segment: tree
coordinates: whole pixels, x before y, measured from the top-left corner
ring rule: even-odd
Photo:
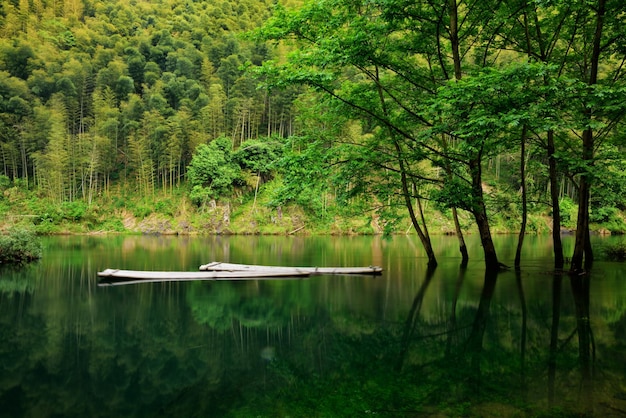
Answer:
[[[624,84],[621,70],[624,57],[624,33],[619,29],[624,23],[624,6],[621,2],[609,1],[578,1],[574,2],[558,1],[539,3],[521,0],[514,2],[508,2],[509,12],[494,19],[494,24],[502,26],[502,47],[516,50],[527,55],[530,60],[541,62],[554,66],[557,70],[546,75],[545,84],[556,84],[547,78],[576,80],[590,87],[577,86],[567,101],[580,104],[578,109],[569,108],[560,114],[561,120],[570,117],[569,130],[556,130],[550,124],[546,124],[545,139],[541,141],[548,154],[550,186],[553,212],[553,237],[556,268],[561,269],[564,263],[560,234],[559,192],[557,176],[559,157],[562,171],[566,165],[574,169],[571,174],[579,178],[579,222],[577,226],[577,243],[572,260],[572,271],[582,268],[583,253],[587,254],[588,262],[593,258],[588,238],[589,191],[593,180],[594,148],[598,148],[594,136],[594,131],[602,137],[607,138],[614,132],[613,127],[624,115],[608,98]],[[571,135],[579,135],[583,142],[573,155],[567,155],[567,150],[572,148]],[[600,93],[605,99],[598,101],[593,99],[598,89],[607,90]],[[553,106],[560,109],[563,97]],[[581,126],[577,121],[586,121]]]
[[[70,190],[70,155],[68,151],[69,136],[66,127],[66,115],[58,109],[63,109],[61,96],[54,96],[50,104],[47,108],[42,110],[46,115],[49,125],[49,141],[43,152],[34,155],[36,170],[36,180],[38,185],[46,194],[49,197],[60,203],[64,201],[68,196],[67,192]]]
[[[448,23],[458,25],[457,3],[429,4],[402,1],[382,2],[351,2],[340,0],[325,0],[308,3],[297,12],[288,12],[281,8],[260,33],[262,39],[295,39],[301,48],[286,65],[265,65],[265,76],[274,75],[279,83],[306,83],[351,109],[354,116],[386,133],[386,141],[379,141],[381,153],[394,155],[393,167],[382,164],[378,168],[391,169],[399,173],[400,183],[398,187],[432,265],[437,265],[427,234],[422,231],[412,208],[412,197],[409,182],[421,178],[435,184],[442,183],[440,178],[427,179],[409,170],[421,160],[428,159],[437,165],[444,167],[459,163],[467,164],[472,179],[471,187],[463,189],[470,194],[472,204],[464,206],[473,213],[481,236],[487,267],[497,269],[499,265],[491,238],[481,185],[483,151],[479,145],[469,160],[459,155],[449,155],[440,139],[423,135],[437,120],[425,118],[423,103],[437,94],[437,90],[449,77],[450,58],[445,55],[444,34],[451,35],[454,52],[456,78],[460,79],[461,58],[469,60],[478,48],[471,45],[481,44],[483,37],[476,35],[476,27],[487,27],[491,4],[465,9],[466,14],[463,19],[470,28],[461,33],[457,26],[451,30],[443,17],[448,16]],[[462,40],[467,50],[460,54],[459,49]]]
[[[189,180],[191,189],[191,198],[197,204],[202,204],[208,199],[216,199],[227,194],[232,188],[237,179],[240,177],[240,167],[233,161],[232,150],[233,147],[231,138],[221,137],[207,144],[202,144],[197,147],[190,163],[187,169],[187,176]]]

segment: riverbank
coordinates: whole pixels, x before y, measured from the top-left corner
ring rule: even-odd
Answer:
[[[179,235],[341,235],[413,234],[414,230],[407,216],[384,217],[372,210],[328,206],[318,211],[308,211],[296,205],[274,206],[267,195],[262,193],[236,196],[218,201],[211,201],[199,206],[192,203],[184,187],[166,191],[159,191],[150,196],[139,196],[120,187],[96,198],[90,202],[80,199],[70,202],[57,202],[41,198],[33,191],[12,187],[4,191],[0,200],[0,230],[5,231],[14,226],[23,227],[41,235],[66,234],[102,234],[111,233]],[[454,234],[454,224],[450,211],[440,210],[426,201],[423,207],[430,234]],[[518,214],[497,210],[490,214],[493,234],[517,233],[521,221]],[[551,229],[551,220],[548,208],[534,210],[528,217],[527,233],[549,233]],[[610,224],[592,224],[594,232],[605,234],[624,233],[626,226],[623,214],[619,214]],[[575,226],[576,206],[570,204],[564,208],[563,228],[566,233]],[[466,233],[474,233],[473,221],[470,214],[460,211],[461,226]],[[403,208],[398,208],[398,214],[404,213]]]

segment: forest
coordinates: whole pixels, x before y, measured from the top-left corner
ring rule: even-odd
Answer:
[[[319,230],[334,233],[417,233],[432,267],[438,265],[429,233],[456,233],[463,260],[467,261],[464,233],[479,234],[487,268],[501,268],[492,239],[493,231],[519,233],[519,248],[528,233],[552,232],[555,267],[580,271],[595,258],[589,240],[590,232],[624,233],[626,201],[625,115],[626,5],[622,0],[517,0],[507,1],[337,0],[271,1],[267,0],[159,1],[1,0],[0,5],[0,149],[2,157],[0,211],[6,219],[32,224],[39,233],[58,232],[60,222],[88,224],[87,230],[129,230],[128,213],[141,220],[157,213],[179,219],[176,231],[269,233]],[[563,254],[559,236],[565,231],[576,234],[574,254]],[[234,226],[239,216],[246,227]]]

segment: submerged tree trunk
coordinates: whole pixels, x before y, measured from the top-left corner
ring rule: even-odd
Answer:
[[[407,176],[404,164],[402,160],[400,147],[396,140],[394,143],[398,154],[401,176],[402,192],[411,221],[426,252],[428,259],[428,268],[434,268],[438,265],[432,246],[431,241],[429,236],[423,232],[415,213],[410,195]]]
[[[453,59],[455,80],[460,80],[462,76],[461,58],[459,48],[458,21],[458,7],[457,0],[449,0],[448,6],[450,25],[450,39]],[[457,208],[453,206],[452,210],[455,227],[455,231],[459,242],[459,248],[462,258],[461,267],[468,265],[469,257],[462,230],[459,222]],[[452,174],[448,165],[448,174],[451,179]],[[445,138],[442,143],[446,143]]]
[[[438,265],[432,246],[431,240],[427,233],[424,233],[417,219],[412,202],[406,168],[404,162],[402,149],[393,131],[389,128],[389,134],[396,152],[401,178],[401,184],[403,197],[412,223],[425,250],[428,258],[428,268],[434,268]],[[376,68],[375,78],[377,90],[381,105],[381,108],[385,117],[388,117],[388,112],[386,107],[384,94],[379,77],[378,68]]]
[[[578,211],[577,226],[575,238],[575,246],[571,262],[570,270],[573,274],[582,271],[585,252],[589,238],[589,189],[590,185],[587,178],[587,174],[583,174],[580,183],[578,205],[579,203]]]
[[[527,126],[525,125],[522,130],[520,160],[520,169],[522,204],[522,220],[519,233],[514,265],[516,269],[520,269],[521,259],[521,255],[527,222],[527,197],[526,184],[525,163],[525,159]]]
[[[485,266],[488,271],[499,270],[501,266],[498,260],[497,255],[490,231],[490,227],[486,211],[482,186],[482,178],[481,157],[479,156],[470,161],[470,169],[472,181],[472,197],[474,201],[472,203],[472,211],[477,225],[485,259]]]
[[[461,267],[467,266],[469,259],[468,251],[458,217],[458,212],[456,207],[452,207],[452,211],[455,227],[455,231],[459,244],[459,250],[461,254],[462,259],[461,263]]]
[[[594,151],[594,133],[591,125],[593,114],[593,108],[587,107],[584,112],[589,126],[583,131],[582,142],[582,154],[584,170],[581,176],[579,196],[579,205],[576,236],[574,252],[572,258],[570,271],[575,273],[583,269],[583,258],[585,258],[585,267],[590,267],[593,260],[593,256],[590,243],[589,232],[589,216],[590,194],[592,179],[592,174],[590,171],[593,165]],[[599,63],[601,48],[601,42],[606,4],[606,0],[598,0],[595,10],[596,14],[596,27],[593,40],[593,48],[590,63],[590,72],[588,85],[590,88],[596,84],[598,79]]]
[[[563,249],[560,232],[561,234],[561,227],[558,184],[557,177],[557,171],[555,154],[554,133],[551,129],[547,134],[547,147],[549,167],[549,175],[550,189],[552,208],[552,232],[554,259],[555,269],[560,270],[564,267],[564,260]]]

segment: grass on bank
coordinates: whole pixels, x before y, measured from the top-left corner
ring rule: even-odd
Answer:
[[[371,203],[365,199],[355,202],[349,207],[340,207],[329,197],[319,197],[310,205],[285,204],[277,205],[274,199],[280,186],[276,181],[270,181],[257,189],[233,193],[230,197],[197,205],[190,200],[188,188],[184,185],[174,189],[158,190],[147,196],[140,195],[127,185],[116,185],[105,194],[98,196],[90,203],[80,200],[61,202],[42,197],[18,182],[0,188],[0,229],[5,230],[13,226],[34,231],[37,235],[56,234],[123,233],[164,234],[247,234],[270,235],[304,234],[309,235],[365,235],[386,233],[399,234],[411,234],[415,232],[403,208],[384,208],[383,213],[371,211]],[[491,210],[489,214],[493,234],[517,233],[521,220],[518,202],[506,196],[490,201]],[[437,207],[433,202],[424,201],[423,206],[430,234],[454,234],[454,226],[451,211]],[[622,212],[609,208],[592,212],[592,230],[613,234],[626,232],[626,223]],[[538,205],[532,207],[528,217],[527,233],[543,234],[551,232],[550,209]],[[567,197],[561,201],[562,228],[574,230],[576,221],[577,205]],[[474,232],[473,219],[468,212],[459,211],[462,228],[469,233]]]

